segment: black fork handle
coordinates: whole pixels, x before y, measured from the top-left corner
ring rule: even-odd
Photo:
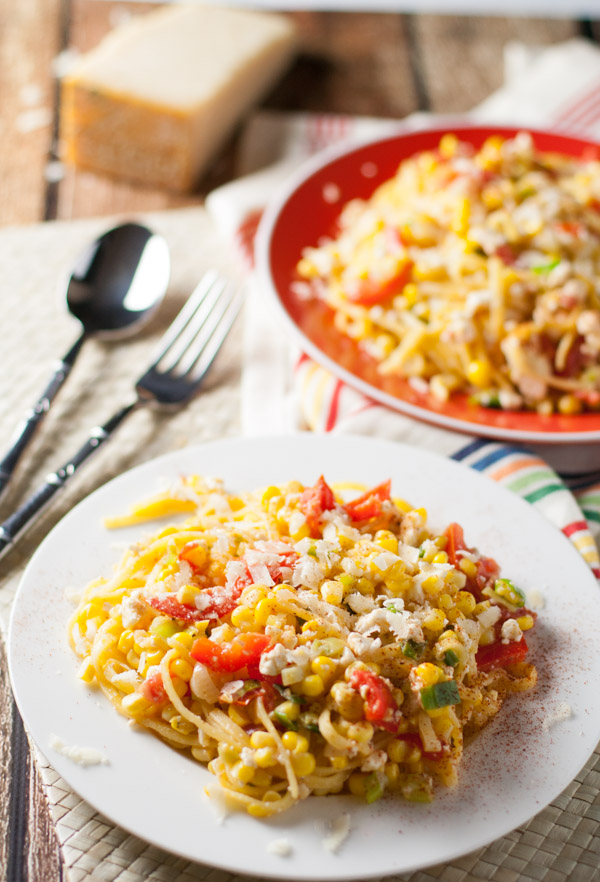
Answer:
[[[137,400],[117,411],[105,424],[93,428],[87,441],[65,464],[56,471],[48,475],[45,481],[30,498],[13,513],[0,527],[0,558],[8,551],[14,543],[37,519],[58,491],[62,489],[88,458],[104,444],[121,424],[142,402]]]

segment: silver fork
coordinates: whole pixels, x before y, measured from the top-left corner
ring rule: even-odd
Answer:
[[[182,406],[196,393],[227,335],[243,303],[243,290],[234,288],[215,272],[209,271],[202,279],[161,340],[153,362],[136,383],[134,400],[120,409],[105,424],[93,428],[87,441],[71,459],[56,471],[48,475],[37,491],[0,526],[0,557],[10,549],[15,542],[36,519],[55,495],[79,469],[86,460],[107,441],[126,418],[138,408],[153,403],[173,407]]]

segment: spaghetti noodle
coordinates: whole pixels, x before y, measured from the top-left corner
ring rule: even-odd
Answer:
[[[112,575],[88,585],[68,627],[73,650],[82,658],[80,675],[86,683],[99,685],[117,709],[177,749],[185,750],[215,774],[229,798],[258,818],[284,811],[310,794],[322,795],[349,791],[371,802],[391,790],[410,800],[430,801],[436,784],[455,785],[465,739],[480,730],[498,711],[508,694],[531,688],[537,681],[523,633],[534,625],[535,615],[526,609],[523,592],[500,574],[496,562],[467,547],[457,523],[438,534],[426,528],[426,512],[391,498],[389,481],[348,500],[348,488],[332,490],[322,477],[310,488],[294,482],[242,495],[230,495],[220,483],[191,475],[164,494],[108,524],[115,527],[187,510],[187,518],[130,547]]]
[[[382,184],[367,201],[353,200],[342,209],[337,235],[315,248],[305,248],[298,270],[304,292],[322,299],[335,311],[335,326],[377,361],[379,373],[402,375],[419,391],[428,391],[441,401],[458,392],[466,393],[478,404],[512,410],[524,409],[569,414],[600,407],[600,163],[597,158],[575,158],[537,151],[529,134],[521,133],[514,138],[490,137],[478,151],[452,134],[444,135],[436,151],[424,152],[402,162],[395,177]]]

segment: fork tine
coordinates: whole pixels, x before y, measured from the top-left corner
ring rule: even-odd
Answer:
[[[194,318],[219,279],[219,275],[214,270],[209,270],[202,278],[182,308],[161,339],[160,344],[160,349],[154,353],[150,368],[156,368],[169,352]]]
[[[231,284],[226,284],[220,293],[219,297],[204,322],[196,327],[195,334],[188,339],[186,350],[181,356],[177,365],[177,374],[184,375],[189,373],[218,326],[233,297],[234,289]]]
[[[245,290],[240,286],[230,299],[222,315],[211,336],[199,351],[189,367],[190,377],[193,382],[200,382],[211,366],[234,322],[245,300]]]

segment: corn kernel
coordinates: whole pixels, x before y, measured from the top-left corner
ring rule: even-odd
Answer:
[[[314,674],[306,676],[302,682],[302,690],[303,694],[311,697],[315,697],[322,694],[325,688],[322,677],[318,674]]]
[[[399,498],[394,498],[393,501],[394,505],[401,511],[406,512],[413,510],[413,506],[407,501],[403,499]],[[404,289],[404,294],[406,294],[406,289],[410,286],[406,285]],[[416,285],[412,287],[416,289]]]
[[[415,509],[416,513],[420,516],[424,524],[426,523],[427,519],[428,516],[427,511],[424,507],[419,507],[421,508]]]
[[[448,563],[448,554],[444,551],[440,551],[436,553],[432,560],[432,563],[437,564],[444,564]]]
[[[172,684],[175,691],[179,698],[182,698],[186,693],[188,689],[188,684],[183,680],[178,677],[172,677]]]
[[[466,372],[467,380],[474,386],[481,389],[489,387],[492,375],[490,363],[481,359],[475,359],[468,364]]]
[[[305,736],[293,731],[287,731],[280,737],[285,748],[296,753],[302,753],[307,752],[309,748],[309,744],[308,740]]]
[[[459,567],[462,572],[470,578],[474,578],[477,574],[477,565],[471,560],[467,558],[462,557],[459,562]]]
[[[231,612],[231,623],[238,628],[245,628],[253,625],[254,623],[255,617],[252,611],[247,606],[239,605]]]
[[[181,604],[189,606],[194,606],[196,596],[200,593],[200,589],[195,586],[187,584],[181,587],[177,593],[177,599]]]
[[[291,538],[296,542],[298,542],[305,538],[310,537],[310,529],[309,527],[305,522],[295,533],[291,534]]]
[[[292,766],[296,774],[301,777],[311,775],[314,771],[316,767],[316,761],[314,755],[311,753],[302,753],[293,756],[291,760]]]
[[[271,767],[277,764],[278,760],[276,752],[273,746],[265,746],[257,749],[254,756],[255,761],[258,767],[262,769]]]
[[[139,655],[132,649],[127,653],[126,659],[129,666],[137,670],[139,665],[140,659]]]
[[[424,687],[432,685],[440,681],[444,676],[440,668],[433,664],[428,662],[426,662],[419,665],[414,669],[416,677],[422,682]]]
[[[365,721],[360,721],[355,723],[350,724],[347,731],[350,738],[360,744],[366,744],[372,739],[374,732],[373,726],[369,723]]]
[[[191,734],[194,730],[194,726],[188,720],[184,719],[181,715],[175,714],[170,719],[171,728],[180,733],[186,735]]]
[[[455,597],[455,604],[458,610],[466,616],[473,614],[477,605],[475,598],[471,592],[460,590]]]
[[[313,673],[320,676],[323,682],[325,682],[333,675],[337,668],[337,661],[327,656],[321,655],[311,661],[311,668]]]
[[[240,761],[233,766],[231,770],[232,775],[242,784],[248,784],[252,780],[254,773],[254,768]]]
[[[398,787],[400,776],[400,772],[398,764],[394,762],[385,763],[384,772],[386,779],[388,788],[393,789]]]
[[[390,531],[383,530],[377,532],[375,535],[375,542],[385,550],[397,554],[398,546],[398,540],[394,534]]]
[[[534,618],[530,615],[519,616],[516,620],[522,632],[531,629],[534,624]]]
[[[446,593],[442,593],[438,599],[438,603],[439,607],[443,610],[449,610],[453,605],[453,600],[451,596]]]
[[[96,676],[95,672],[95,668],[90,658],[89,657],[84,660],[80,666],[78,673],[78,677],[84,682],[89,684],[93,682]]]
[[[343,585],[338,580],[326,580],[321,587],[321,596],[325,602],[335,605],[339,605],[343,599],[344,593]]]
[[[238,748],[232,745],[225,743],[220,743],[218,746],[218,754],[227,764],[232,765],[238,761],[240,757],[240,752]]]
[[[122,708],[128,713],[134,716],[141,716],[153,707],[152,703],[150,702],[138,693],[134,692],[122,698],[121,704]]]
[[[450,158],[456,154],[458,146],[458,139],[456,135],[452,133],[447,133],[440,139],[439,148],[439,154],[445,158]]]
[[[345,756],[335,756],[330,758],[330,762],[332,767],[337,770],[341,770],[345,769],[348,765],[348,758]]]
[[[423,590],[426,594],[433,595],[437,594],[442,586],[440,580],[438,576],[429,576],[423,581],[422,586]]]
[[[259,626],[265,626],[267,622],[268,617],[276,612],[277,605],[276,601],[272,598],[267,597],[261,600],[260,600],[255,609],[254,616],[255,624]]]
[[[567,394],[560,397],[558,401],[558,409],[561,414],[570,415],[577,414],[581,412],[583,406],[582,401],[572,394]]]
[[[126,654],[130,651],[133,647],[134,638],[133,633],[130,629],[125,629],[122,633],[117,644],[120,651]]]
[[[490,601],[482,601],[477,603],[476,603],[472,611],[475,616],[479,616],[481,613],[490,608],[491,604]]]
[[[374,586],[371,580],[365,577],[362,577],[357,580],[356,587],[359,593],[366,595],[374,595]]]
[[[356,721],[362,718],[363,714],[364,706],[363,700],[355,690],[345,682],[340,680],[333,684],[330,690],[330,695],[335,704],[338,711],[345,719],[352,721]]]
[[[255,818],[259,819],[263,818],[268,817],[270,813],[269,809],[265,806],[259,803],[251,803],[246,806],[246,810],[249,815]]]
[[[495,633],[493,628],[489,628],[482,633],[479,639],[479,645],[484,646],[489,645],[495,642]]]
[[[262,496],[261,502],[264,504],[274,497],[282,495],[279,488],[273,485],[267,488],[264,492]]]
[[[157,650],[155,651],[146,653],[145,662],[145,667],[149,667],[158,665],[162,660],[164,654],[162,650]],[[191,667],[190,669],[190,678],[191,676]],[[187,664],[187,662],[184,663]]]
[[[395,763],[398,764],[405,762],[410,752],[410,745],[406,741],[398,739],[394,739],[387,744],[387,753],[390,760]]]
[[[355,772],[348,778],[348,786],[351,793],[356,796],[364,797],[366,792],[365,783],[367,776],[365,773]]]
[[[251,746],[254,748],[273,747],[275,743],[274,737],[269,732],[257,730],[251,734],[250,739]]]
[[[284,701],[275,708],[276,713],[283,715],[292,721],[297,720],[300,714],[300,708],[297,703],[290,701]]]
[[[423,621],[423,626],[429,630],[437,632],[442,630],[447,620],[443,610],[439,609],[431,609],[426,617]]]
[[[188,631],[180,631],[168,640],[169,646],[176,648],[180,646],[187,650],[191,649],[192,645],[194,641],[194,637]],[[196,623],[197,626],[203,623]]]
[[[272,776],[265,771],[261,769],[255,769],[252,779],[252,784],[256,786],[265,788],[271,786],[272,782]]]
[[[243,709],[231,703],[228,708],[228,714],[229,718],[239,726],[243,727],[248,724],[249,720]]]

